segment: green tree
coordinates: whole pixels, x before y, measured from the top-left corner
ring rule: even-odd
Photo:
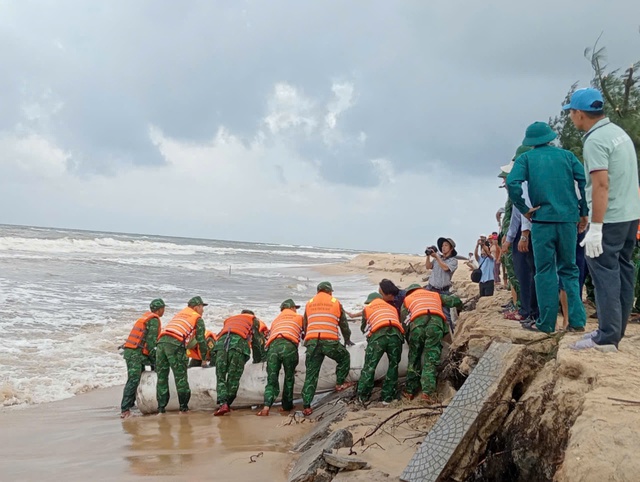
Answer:
[[[605,100],[605,114],[615,123],[624,129],[632,139],[639,159],[640,159],[640,87],[638,73],[640,69],[640,60],[622,72],[618,69],[607,72],[606,57],[606,49],[598,46],[599,37],[593,47],[585,49],[584,55],[586,59],[590,61],[594,74],[591,86],[600,90]],[[569,118],[567,111],[562,111],[559,115],[549,120],[550,125],[558,133],[558,140],[562,148],[572,151],[582,161],[582,134],[575,127]],[[569,102],[570,95],[577,89],[577,83],[572,85],[564,100],[563,104]]]

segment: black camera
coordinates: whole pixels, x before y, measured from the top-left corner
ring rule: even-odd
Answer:
[[[437,252],[437,248],[434,246],[430,246],[426,248],[425,253],[427,255],[431,255]]]
[[[491,245],[492,244],[488,241],[485,241],[484,244],[486,247],[490,247]]]

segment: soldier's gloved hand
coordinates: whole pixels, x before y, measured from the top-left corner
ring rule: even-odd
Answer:
[[[591,223],[588,231],[580,245],[580,246],[585,248],[585,253],[587,257],[594,258],[599,257],[603,252],[602,242],[603,236],[602,231],[603,227],[603,223]]]
[[[356,344],[350,341],[351,340],[346,340],[344,344],[346,348],[347,347],[349,346],[353,346]]]

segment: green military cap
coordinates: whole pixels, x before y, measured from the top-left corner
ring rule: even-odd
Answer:
[[[521,144],[524,146],[537,146],[544,145],[554,140],[558,136],[546,122],[535,122],[527,127],[525,137]]]
[[[531,148],[533,147],[522,145],[517,148],[517,149],[513,159],[515,160],[516,159],[521,155],[533,149]]]
[[[150,309],[151,311],[155,311],[165,307],[165,303],[162,299],[158,298],[151,301],[150,305]]]
[[[331,283],[327,281],[323,281],[317,285],[317,292],[322,291],[330,293],[334,292]]]
[[[412,291],[417,290],[415,289],[420,289],[423,287],[415,282],[414,284],[412,284],[406,289],[406,293],[407,295]]]
[[[280,308],[281,310],[286,309],[291,309],[296,308],[296,309],[300,308],[300,305],[296,305],[294,301],[291,299],[286,299],[281,303]]]
[[[199,296],[194,296],[188,301],[188,305],[189,307],[193,307],[201,305],[204,306],[208,306],[208,304],[203,302],[202,298]]]
[[[255,316],[255,314],[252,310],[244,309],[241,312],[241,314],[249,314]]]
[[[373,300],[378,299],[382,299],[382,296],[377,292],[373,292],[369,294],[364,304],[370,304]]]

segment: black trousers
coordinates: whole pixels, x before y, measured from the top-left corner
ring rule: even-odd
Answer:
[[[494,294],[494,287],[495,283],[493,279],[489,281],[479,283],[479,291],[480,297],[491,296],[495,295]]]

